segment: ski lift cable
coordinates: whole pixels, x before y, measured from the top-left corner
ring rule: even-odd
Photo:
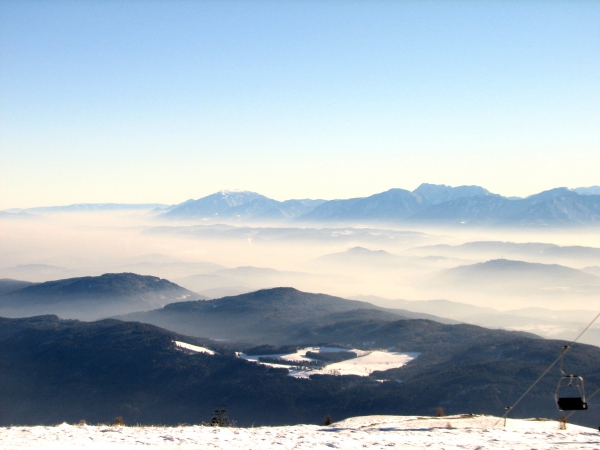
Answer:
[[[600,316],[600,311],[594,318],[579,334],[568,346],[564,346],[560,356],[544,371],[538,378],[521,396],[513,405],[506,408],[506,412],[504,414],[497,423],[504,419],[505,420],[510,412],[519,404],[522,400],[541,380],[557,363],[563,359],[566,352],[570,350],[573,344],[575,344],[581,337],[591,326]]]

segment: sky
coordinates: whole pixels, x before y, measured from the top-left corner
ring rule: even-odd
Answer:
[[[415,189],[419,184],[480,185],[498,194],[525,196],[553,187],[600,186],[600,1],[116,1],[5,1],[0,2],[0,209],[101,202],[174,204],[225,189],[251,190],[279,200],[294,198],[345,198],[366,196],[392,188]]]

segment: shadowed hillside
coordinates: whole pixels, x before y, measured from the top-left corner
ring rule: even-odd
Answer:
[[[363,318],[314,329],[313,339],[351,341],[370,340],[380,347],[393,346],[398,350],[422,351],[421,355],[404,367],[372,374],[366,377],[315,375],[308,379],[289,378],[285,369],[273,369],[237,358],[230,349],[211,341],[183,336],[149,325],[108,320],[88,323],[43,316],[26,319],[0,319],[0,399],[0,425],[75,423],[84,418],[89,423],[106,423],[121,415],[127,424],[171,424],[208,422],[214,404],[226,404],[230,417],[242,426],[305,423],[319,423],[327,412],[338,419],[354,416],[374,414],[432,415],[440,405],[448,413],[484,413],[500,415],[560,353],[562,342],[532,339],[517,333],[494,331],[467,325],[444,325],[422,320],[402,320],[391,322]],[[556,367],[513,413],[513,417],[558,417],[553,397],[559,373]],[[600,385],[600,349],[577,344],[565,359],[568,366],[584,376],[590,393]],[[572,416],[571,422],[597,425],[599,404],[593,400],[589,411]],[[217,350],[217,355],[181,351],[173,344],[177,340]]]
[[[46,314],[57,314],[65,318],[95,319],[112,315],[155,308],[176,301],[199,297],[198,295],[166,280],[150,276],[145,276],[129,273],[107,274],[97,277],[80,277],[34,284],[0,295],[0,314],[12,317],[19,317]]]
[[[181,302],[168,305],[161,309],[140,313],[134,313],[116,317],[123,320],[132,320],[152,324],[185,334],[220,339],[259,343],[287,342],[290,336],[306,326],[329,323],[328,315],[354,312],[358,310],[365,310],[365,314],[376,314],[377,318],[386,317],[390,320],[401,318],[429,318],[447,322],[448,320],[429,315],[400,310],[383,309],[369,303],[345,299],[327,295],[302,292],[292,288],[274,288],[208,301]]]

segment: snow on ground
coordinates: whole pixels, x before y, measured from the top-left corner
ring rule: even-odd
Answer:
[[[173,341],[177,347],[179,347],[187,350],[192,352],[205,353],[212,355],[215,355],[216,353],[215,351],[202,347],[178,341]]]
[[[312,374],[345,375],[350,375],[367,376],[374,371],[392,369],[401,367],[419,356],[421,353],[413,352],[367,351],[363,350],[332,347],[309,347],[298,350],[294,353],[283,354],[247,355],[241,352],[238,356],[244,359],[273,367],[289,369],[288,375],[299,378],[309,378]],[[325,353],[349,351],[356,353],[359,357],[336,363],[328,364],[324,368],[304,367],[296,367],[280,364],[263,362],[259,361],[260,357],[280,358],[290,361],[318,361],[305,356],[307,351],[319,353],[320,352]]]
[[[401,367],[417,357],[421,353],[406,353],[382,351],[372,351],[366,355],[337,363],[327,365],[326,369],[334,371],[342,375],[352,375],[367,376],[374,371],[381,371]]]
[[[29,450],[34,449],[65,450],[85,448],[92,449],[125,449],[129,448],[250,450],[265,449],[298,450],[361,449],[464,449],[468,450],[483,449],[540,449],[596,449],[600,447],[600,433],[596,430],[568,424],[566,430],[560,430],[557,421],[519,420],[509,418],[505,428],[503,421],[497,417],[465,415],[444,417],[386,416],[371,416],[350,418],[329,426],[302,425],[274,427],[240,428],[215,428],[207,426],[165,427],[134,427],[74,425],[63,424],[55,427],[10,427],[0,428],[0,446],[6,450]]]

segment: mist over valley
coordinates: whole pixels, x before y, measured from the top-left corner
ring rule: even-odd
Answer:
[[[600,69],[599,2],[380,2],[153,1],[68,2],[0,1],[0,446],[3,450],[124,448],[305,449],[325,448],[566,449],[597,448],[600,413]]]
[[[8,211],[1,218],[0,310],[4,373],[0,389],[14,411],[1,419],[3,423],[47,423],[84,416],[96,421],[113,411],[140,423],[178,423],[222,401],[231,406],[240,424],[278,424],[310,421],[314,410],[332,411],[339,417],[378,413],[431,414],[441,405],[446,411],[498,414],[521,394],[518,386],[534,380],[565,343],[577,336],[597,313],[600,290],[600,236],[593,214],[581,215],[581,205],[594,205],[596,191],[548,193],[550,200],[504,199],[476,186],[452,188],[424,184],[414,191],[394,190],[363,199],[274,202],[259,194],[224,191],[179,205],[77,206]],[[578,202],[579,212],[540,222],[478,220],[469,223],[418,221],[412,220],[435,207],[454,208],[455,202],[516,202],[522,205],[565,205],[565,198]],[[600,325],[594,324],[583,336],[568,361],[585,376],[590,390],[600,386],[595,365],[600,339]],[[516,417],[554,415],[551,376],[529,397]],[[138,381],[115,388],[105,383],[99,363]],[[337,348],[341,355],[317,357],[321,348]],[[60,397],[64,400],[52,414],[39,414]],[[37,401],[25,384],[44,385]],[[573,417],[577,423],[594,424],[593,417]],[[39,377],[24,376],[29,367],[35,367]],[[600,405],[590,402],[590,411],[600,411]],[[31,399],[25,406],[17,407],[21,398]],[[241,352],[257,355],[243,360]],[[78,366],[74,376],[64,372]],[[186,401],[190,389],[197,393]],[[87,394],[90,383],[97,387]]]

